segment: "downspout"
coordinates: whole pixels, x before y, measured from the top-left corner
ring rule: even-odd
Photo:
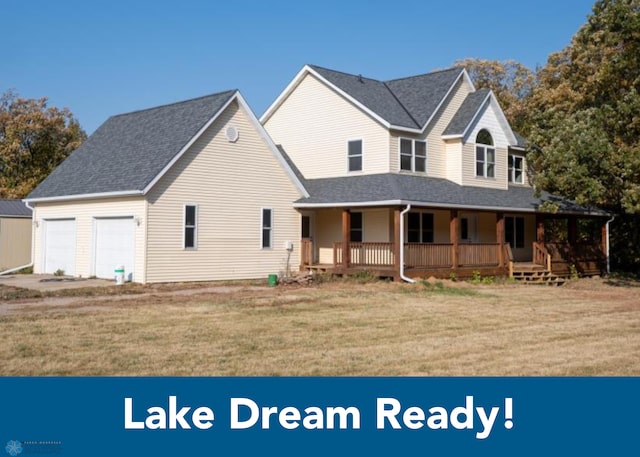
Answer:
[[[610,273],[610,231],[609,224],[615,220],[616,216],[614,214],[606,223],[606,271],[608,276]]]
[[[411,210],[411,204],[408,204],[406,208],[400,214],[400,231],[399,238],[400,244],[399,251],[400,255],[399,268],[399,275],[401,279],[412,284],[416,282],[414,280],[404,275],[404,215]]]
[[[29,264],[24,265],[7,270],[0,271],[0,276],[22,270],[23,269],[31,267],[34,265],[34,241],[35,235],[34,237],[35,232],[32,225],[32,233],[31,256],[31,260]],[[31,207],[28,202],[24,201],[25,206],[26,206],[31,210],[33,215],[33,209],[32,205]],[[32,223],[33,225],[33,216],[32,218]]]

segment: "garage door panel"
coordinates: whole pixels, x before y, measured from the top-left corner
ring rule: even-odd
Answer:
[[[76,230],[76,223],[75,219],[66,219],[62,220],[45,220],[45,227],[44,252],[44,272],[51,274],[61,270],[67,275],[75,275]]]
[[[129,217],[121,218],[99,218],[95,219],[95,242],[94,246],[95,260],[94,270],[96,277],[109,279],[114,278],[114,271],[117,266],[124,265],[125,269],[125,279],[129,281],[133,280],[134,266],[134,238],[135,234],[133,218]]]

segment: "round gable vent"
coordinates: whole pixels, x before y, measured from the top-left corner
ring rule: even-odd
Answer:
[[[239,137],[239,133],[238,129],[234,126],[228,126],[226,130],[226,135],[227,139],[231,142],[235,142],[237,141]]]

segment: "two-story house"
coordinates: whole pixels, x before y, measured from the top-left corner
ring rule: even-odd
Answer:
[[[525,269],[567,273],[574,267],[582,273],[600,273],[607,249],[606,212],[584,207],[543,192],[537,195],[529,182],[524,140],[512,130],[493,92],[485,89],[476,90],[465,69],[454,68],[402,79],[383,81],[306,65],[261,117],[261,123],[286,156],[310,195],[292,204],[302,213],[302,267],[344,272],[367,269],[381,275],[403,278],[430,275],[469,275],[476,270],[484,274],[500,274],[520,265]],[[553,201],[556,210],[554,214],[542,210],[545,201]],[[594,225],[598,229],[595,238],[588,233]]]

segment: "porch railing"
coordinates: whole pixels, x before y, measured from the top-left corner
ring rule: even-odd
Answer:
[[[458,245],[459,253],[459,264],[462,266],[495,266],[499,265],[499,250],[502,246],[498,243],[464,243]]]
[[[404,263],[407,268],[453,268],[453,253],[454,245],[446,243],[407,243],[404,247]],[[395,266],[394,243],[376,242],[349,243],[350,249],[350,255],[349,264],[353,266],[377,266],[390,267]],[[473,266],[500,266],[500,251],[504,247],[498,243],[476,243],[472,244],[458,244],[458,266],[466,267]],[[343,242],[334,242],[333,247],[333,261],[335,266],[343,264]]]
[[[540,265],[546,268],[546,270],[551,271],[552,267],[552,258],[549,252],[544,244],[536,242],[533,242],[533,263]]]
[[[406,267],[430,267],[434,268],[441,267],[451,267],[452,263],[452,244],[431,244],[409,243],[405,245],[404,263]]]
[[[358,266],[393,266],[395,263],[393,248],[393,243],[377,242],[353,242],[349,243],[350,249],[350,264]],[[343,243],[337,242],[333,244],[334,258],[334,265],[343,264]]]
[[[599,243],[583,243],[572,244],[564,243],[545,243],[545,248],[549,254],[552,271],[559,273],[566,273],[575,268],[578,273],[597,274],[604,270],[606,262],[606,257]]]

